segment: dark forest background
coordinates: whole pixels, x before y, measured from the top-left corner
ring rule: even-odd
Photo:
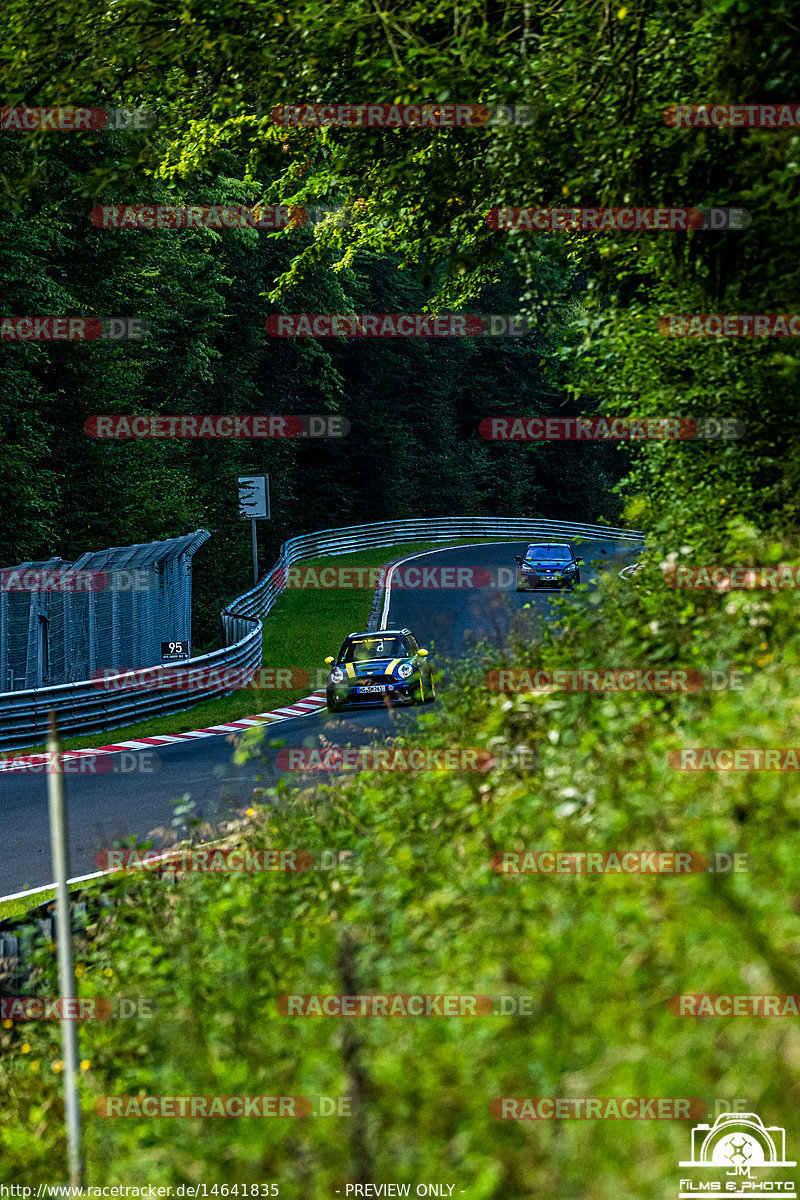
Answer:
[[[214,535],[195,561],[195,624],[198,645],[218,635],[218,610],[250,582],[250,530],[238,517],[236,475],[250,471],[269,473],[273,519],[258,526],[264,570],[285,538],[315,529],[394,518],[448,515],[540,515],[586,521],[614,519],[621,503],[610,494],[627,455],[618,443],[488,443],[477,430],[485,415],[579,414],[588,410],[565,391],[566,364],[558,353],[586,282],[572,267],[543,261],[536,284],[556,296],[539,311],[546,317],[525,337],[473,339],[278,339],[267,336],[263,325],[270,312],[424,312],[445,275],[365,247],[344,270],[330,271],[334,253],[325,250],[279,307],[267,297],[295,254],[314,245],[313,226],[276,237],[257,231],[99,229],[90,224],[85,179],[108,153],[111,134],[93,146],[67,140],[44,153],[6,140],[0,143],[0,172],[25,176],[30,187],[0,222],[4,316],[63,315],[141,317],[150,327],[143,341],[4,342],[0,359],[0,463],[3,491],[0,562],[7,564],[174,536],[204,526]],[[344,440],[204,440],[92,439],[82,429],[88,416],[107,413],[266,414],[342,413],[352,425]],[[124,186],[119,202],[216,203],[252,200],[255,188],[244,184],[244,162],[230,162],[231,176],[185,180],[178,194],[153,181]],[[494,280],[476,295],[470,311],[517,314],[523,289],[520,273],[506,260]]]

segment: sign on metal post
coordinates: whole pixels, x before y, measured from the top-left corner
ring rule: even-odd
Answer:
[[[253,556],[254,586],[258,581],[258,555],[256,525],[257,519],[270,519],[269,475],[251,475],[238,477],[239,493],[239,517],[251,520]]]

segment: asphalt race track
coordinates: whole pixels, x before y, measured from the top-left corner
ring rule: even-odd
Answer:
[[[171,801],[189,793],[195,805],[194,815],[209,823],[227,817],[251,801],[254,787],[268,786],[280,772],[255,760],[240,766],[231,762],[233,748],[228,735],[219,735],[158,748],[158,769],[148,773],[133,768],[145,764],[148,751],[111,755],[113,774],[65,776],[70,838],[70,876],[94,872],[96,851],[129,836],[152,837],[156,846],[168,844],[160,830],[169,830],[173,815]],[[512,628],[533,628],[537,619],[549,619],[553,593],[516,594],[514,578],[514,556],[523,553],[525,543],[501,542],[435,550],[405,561],[421,568],[483,568],[479,575],[486,585],[473,588],[393,587],[381,615],[381,628],[408,627],[430,652],[435,671],[446,669],[448,659],[464,654],[478,639],[502,645]],[[5,772],[0,773],[0,897],[48,884],[51,880],[46,782],[45,773]],[[382,707],[335,715],[319,712],[271,726],[268,739],[294,747],[372,745],[413,726],[419,713],[435,713],[435,705],[416,710],[391,712]],[[585,559],[581,580],[592,587],[600,569],[616,570],[636,559],[636,548],[623,541],[574,541],[576,553]],[[580,591],[570,601],[581,604]],[[297,782],[297,772],[286,772]],[[342,640],[351,630],[341,629]]]

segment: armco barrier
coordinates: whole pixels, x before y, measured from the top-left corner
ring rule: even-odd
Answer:
[[[7,995],[32,994],[33,988],[24,986],[29,983],[34,949],[54,942],[56,938],[55,900],[49,900],[38,905],[22,916],[10,921],[0,922],[0,993]],[[73,892],[69,904],[72,932],[75,937],[85,936],[87,921],[87,901],[85,892]],[[113,899],[99,891],[91,896],[93,910],[92,917],[94,921],[113,905]]]
[[[196,671],[208,680],[206,686],[188,691],[170,690],[113,691],[113,676],[107,690],[90,681],[0,694],[0,751],[27,748],[45,741],[49,709],[55,709],[61,735],[110,730],[156,716],[184,710],[203,700],[231,693],[222,676],[227,670],[253,674],[262,662],[262,622],[285,587],[286,571],[294,563],[319,557],[415,541],[446,542],[455,539],[497,537],[511,541],[544,537],[593,540],[600,538],[642,544],[644,535],[639,531],[579,523],[520,518],[452,517],[389,521],[321,531],[292,538],[283,545],[278,561],[256,586],[230,604],[221,614],[226,647],[187,661],[163,666],[164,676]],[[220,680],[208,679],[210,673],[219,672]]]

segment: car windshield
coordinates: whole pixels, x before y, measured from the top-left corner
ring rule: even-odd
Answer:
[[[533,545],[528,547],[525,557],[530,560],[539,561],[561,561],[572,558],[569,546],[563,545]]]
[[[346,643],[344,647],[339,661],[356,663],[372,659],[388,657],[410,657],[408,641],[402,636],[390,636],[388,637],[377,637],[363,638]]]

